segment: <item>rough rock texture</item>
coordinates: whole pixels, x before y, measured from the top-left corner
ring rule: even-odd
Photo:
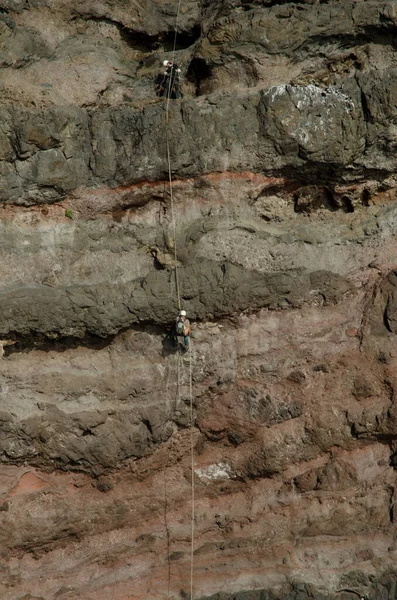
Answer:
[[[396,600],[397,334],[397,209],[396,194],[397,2],[357,0],[181,0],[175,58],[182,67],[184,99],[170,102],[168,139],[173,179],[172,195],[168,181],[167,104],[154,92],[164,58],[172,59],[178,2],[167,0],[0,0],[0,258],[0,598],[6,600],[129,600],[190,598],[192,443],[195,490],[193,597],[197,600]],[[190,353],[173,345],[170,332],[178,307],[178,294],[194,325]]]

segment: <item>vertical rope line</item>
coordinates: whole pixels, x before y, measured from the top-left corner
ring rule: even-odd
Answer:
[[[168,465],[166,463],[166,468],[164,474],[164,520],[166,532],[167,550],[168,575],[167,594],[167,599],[170,600],[171,573],[170,547],[170,530],[169,530],[167,514],[168,510],[168,505],[167,482],[167,469]]]
[[[189,384],[190,406],[190,439],[191,461],[191,549],[190,572],[190,594],[191,600],[193,600],[194,568],[194,551],[195,517],[195,493],[194,470],[194,426],[193,403],[192,378],[192,363],[191,340],[189,346]],[[172,225],[174,246],[175,272],[176,290],[179,310],[181,309],[180,292],[178,275],[177,252],[176,227],[173,196],[173,189],[170,144],[170,131],[169,108],[172,90],[171,84],[168,88],[166,108],[166,135],[167,157],[169,180]],[[178,30],[178,24],[181,5],[182,0],[178,0],[174,39],[172,57],[172,63],[174,65]],[[178,400],[180,393],[180,374],[179,351],[178,354],[177,381],[177,394]],[[171,78],[170,84],[174,83]]]
[[[193,402],[192,377],[192,358],[191,341],[190,339],[189,348],[190,375],[189,380],[190,408],[190,436],[191,458],[191,558],[190,581],[190,592],[191,600],[193,600],[194,565],[194,546],[195,524],[195,490],[194,467],[194,425]]]
[[[168,168],[169,174],[169,185],[170,195],[171,209],[172,229],[173,233],[174,253],[175,266],[174,267],[175,274],[176,290],[178,305],[178,309],[181,309],[180,293],[178,273],[177,254],[176,227],[174,207],[173,196],[173,187],[172,183],[171,162],[170,153],[169,134],[169,130],[168,117],[167,119],[167,131],[166,135]]]
[[[170,139],[169,108],[172,90],[171,84],[173,83],[171,72],[171,80],[167,91],[166,116],[166,136],[167,156],[169,179],[169,184],[171,208],[171,214],[174,246],[175,274],[177,298],[178,302],[178,309],[181,309],[180,293],[178,273],[177,258],[176,224],[175,219],[173,196],[173,187],[170,148]],[[181,5],[181,0],[178,1],[178,2],[173,45],[172,57],[171,61],[174,65],[178,30],[178,24]]]
[[[174,40],[172,54],[172,61],[170,62],[174,63],[175,57],[177,39],[178,29],[178,24],[180,12],[181,4],[181,0],[178,1],[176,19],[174,36]],[[167,118],[167,125],[168,123],[168,116],[170,99],[171,93],[170,88],[168,89],[167,100],[166,108]]]

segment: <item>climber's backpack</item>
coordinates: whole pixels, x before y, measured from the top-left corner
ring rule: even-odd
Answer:
[[[184,322],[180,321],[178,321],[176,327],[177,336],[178,335],[182,335],[184,334],[184,330],[185,326]]]

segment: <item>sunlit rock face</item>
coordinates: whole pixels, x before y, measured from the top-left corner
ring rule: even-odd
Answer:
[[[0,238],[1,260],[0,305],[0,595],[2,600],[180,600],[193,597],[197,600],[397,600],[396,577],[397,349],[396,56],[397,2],[391,1],[184,0],[180,3],[169,0],[0,0]],[[167,102],[155,93],[167,58],[181,66],[183,99]],[[179,308],[178,294],[193,328],[190,353],[173,343],[172,328]],[[167,140],[173,185],[170,191]]]

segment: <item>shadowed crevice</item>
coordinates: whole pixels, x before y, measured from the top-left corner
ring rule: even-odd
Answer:
[[[113,25],[119,30],[121,37],[126,44],[135,50],[142,52],[152,52],[155,50],[172,51],[174,46],[175,34],[173,30],[154,35],[139,31],[126,27],[121,23],[107,17],[102,16],[98,17],[91,15],[86,17],[78,16],[85,21],[91,21]],[[193,45],[201,36],[202,31],[200,24],[195,24],[193,27],[187,30],[178,31],[176,42],[176,50],[181,50],[186,49]]]

